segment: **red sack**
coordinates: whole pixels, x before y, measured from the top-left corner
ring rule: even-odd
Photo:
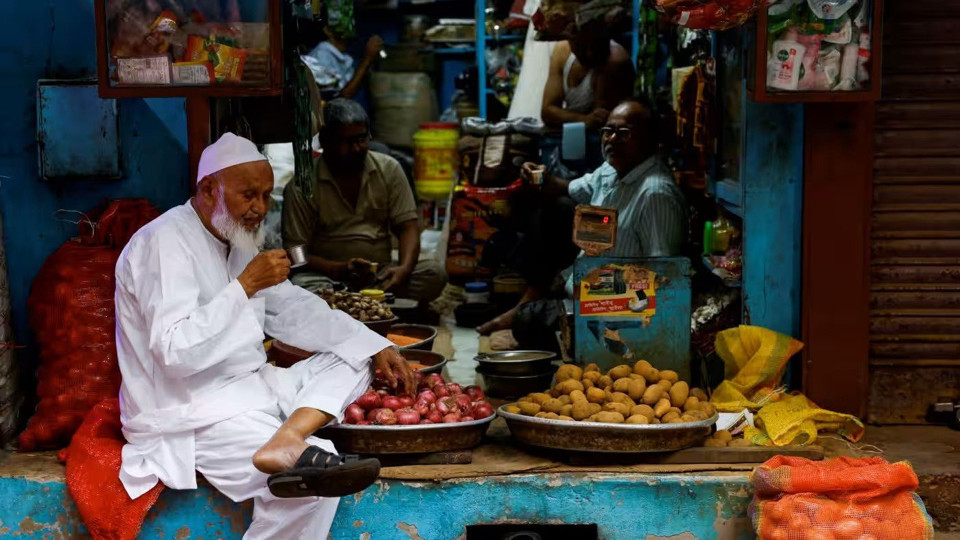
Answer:
[[[763,4],[762,0],[655,0],[653,5],[655,9],[666,15],[672,23],[691,29],[720,31],[740,26],[746,23]]]
[[[122,459],[122,447],[126,442],[122,434],[118,399],[114,397],[94,406],[74,436],[69,447],[60,452],[59,459],[66,462],[66,479],[67,485],[85,525],[94,539],[135,540],[146,515],[157,500],[164,487],[161,482],[135,500],[131,500],[119,478]]]
[[[902,462],[891,464],[879,457],[858,459],[844,457],[818,462],[796,457],[776,456],[759,467],[752,475],[755,497],[749,510],[757,535],[762,540],[786,540],[792,538],[804,538],[814,540],[933,540],[933,527],[922,501],[914,492],[918,485],[918,478],[908,463]]]
[[[91,221],[80,225],[80,239],[66,242],[46,260],[35,278],[27,304],[30,321],[40,347],[40,366],[38,372],[38,406],[26,429],[19,437],[19,451],[28,451],[61,448],[66,445],[88,411],[101,400],[117,397],[121,378],[116,356],[114,300],[115,266],[121,250],[136,230],[160,214],[144,199],[114,201],[101,212],[91,215]]]
[[[486,188],[470,186],[457,187],[452,195],[449,215],[451,226],[446,258],[446,271],[452,283],[464,283],[478,277],[492,277],[479,274],[482,270],[478,265],[482,256],[484,245],[500,227],[500,222],[508,212],[510,198],[523,184],[519,179],[506,188]]]

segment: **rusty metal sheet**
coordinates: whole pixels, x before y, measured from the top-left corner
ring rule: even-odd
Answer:
[[[960,156],[952,157],[934,157],[912,158],[888,157],[878,157],[874,160],[877,177],[881,183],[896,183],[907,182],[928,183],[939,179],[953,184],[960,179]]]
[[[873,241],[872,252],[873,259],[896,257],[956,257],[960,260],[960,238],[908,239],[892,239],[878,238]],[[958,190],[958,197],[960,197],[960,190]]]
[[[889,317],[871,317],[870,329],[871,333],[876,336],[905,335],[960,335],[960,317],[902,317],[893,316]]]
[[[937,400],[943,398],[960,400],[960,366],[952,367],[890,367],[872,366],[871,371],[871,381],[868,405],[868,418],[869,422],[885,424],[908,423],[918,424],[924,423],[928,408]]]
[[[497,411],[506,421],[513,438],[521,443],[533,446],[573,451],[612,453],[639,453],[673,451],[699,445],[710,435],[718,417],[716,414],[707,420],[677,424],[615,424],[554,420],[509,413],[501,406]]]
[[[40,176],[45,179],[88,177],[112,179],[121,177],[119,126],[116,100],[99,98],[96,82],[40,80],[37,84],[37,134]]]
[[[952,291],[921,290],[909,292],[875,292],[871,294],[871,308],[884,310],[897,309],[930,309],[947,310],[960,309],[960,292]]]
[[[910,43],[921,43],[925,44],[938,43],[960,43],[960,19],[948,18],[938,14],[938,17],[926,18],[898,19],[885,18],[884,25],[884,45],[906,45]],[[953,2],[940,2],[941,5],[949,4]],[[889,2],[894,5],[899,2]]]
[[[960,342],[920,342],[871,342],[870,347],[870,353],[872,357],[885,358],[948,359],[960,359]]]
[[[871,269],[871,275],[874,283],[933,283],[960,280],[960,265],[932,265],[928,266],[876,266]]]
[[[877,107],[876,129],[903,128],[928,128],[935,125],[941,128],[954,128],[960,126],[960,101],[945,102],[941,101],[897,102],[892,101],[879,103]]]
[[[387,454],[405,454],[439,452],[468,449],[479,444],[495,416],[491,416],[485,419],[449,424],[374,426],[340,425],[325,428],[317,433],[318,437],[332,441],[339,451],[370,455]]]
[[[933,157],[942,156],[949,156],[955,154],[957,145],[960,140],[960,129],[899,129],[895,130],[875,130],[875,155],[887,157],[894,156],[915,157],[929,156]]]
[[[952,210],[944,211],[923,211],[901,212],[878,212],[874,214],[873,226],[875,231],[881,232],[886,230],[933,231],[945,231],[954,232],[960,229],[960,212]]]
[[[910,47],[889,47],[884,50],[883,63],[884,73],[953,73],[960,72],[960,44],[920,44]]]

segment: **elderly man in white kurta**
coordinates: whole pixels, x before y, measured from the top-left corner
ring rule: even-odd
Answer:
[[[362,490],[377,479],[379,462],[339,456],[330,442],[311,435],[324,424],[342,419],[343,410],[371,383],[373,367],[382,372],[395,387],[415,388],[410,369],[391,343],[342,312],[330,309],[320,298],[286,281],[290,263],[283,250],[258,252],[263,239],[260,225],[268,207],[273,178],[270,166],[250,141],[228,133],[202,153],[196,196],[166,213],[135,234],[119,259],[116,270],[117,347],[122,379],[120,402],[125,440],[120,478],[132,499],[142,495],[159,481],[174,489],[196,489],[196,471],[234,502],[254,498],[254,517],[245,538],[326,538],[341,496]],[[266,363],[264,335],[318,354],[286,370]]]

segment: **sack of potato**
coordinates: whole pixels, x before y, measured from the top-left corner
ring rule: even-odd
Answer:
[[[583,368],[570,364],[559,367],[555,377],[555,385],[547,392],[530,394],[505,408],[506,412],[557,420],[609,423],[648,424],[696,422],[712,417],[716,412],[702,389],[691,388],[687,382],[680,381],[676,372],[669,370],[659,371],[644,359],[632,366],[624,364],[614,367],[604,374],[595,363]]]

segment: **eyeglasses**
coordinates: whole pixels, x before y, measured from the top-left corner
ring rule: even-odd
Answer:
[[[632,138],[632,131],[630,128],[622,127],[618,128],[608,127],[604,127],[600,129],[600,137],[605,140],[611,139],[615,134],[619,140],[628,141]]]
[[[362,134],[351,137],[341,139],[341,142],[348,145],[363,144],[369,142],[372,138],[369,132],[367,132]]]

